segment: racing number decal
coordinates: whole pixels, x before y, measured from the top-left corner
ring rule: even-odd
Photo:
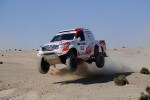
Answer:
[[[84,50],[84,46],[80,46],[80,50]]]
[[[79,47],[79,50],[84,51],[85,49],[85,47],[86,43],[78,43]]]
[[[77,48],[79,48],[79,50],[78,54],[81,56],[85,55],[85,45],[81,45]]]
[[[82,43],[84,42],[76,44],[79,46],[77,47],[79,51],[78,54],[80,56],[84,56],[85,54],[86,47],[86,43]]]

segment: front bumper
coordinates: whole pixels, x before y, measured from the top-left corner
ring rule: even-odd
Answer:
[[[45,52],[40,52],[36,55],[39,57],[44,58],[44,60],[48,62],[50,65],[57,64],[61,64],[61,61],[57,53],[53,52],[47,52],[49,51]]]

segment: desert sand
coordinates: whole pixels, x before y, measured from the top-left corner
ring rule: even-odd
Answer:
[[[146,86],[150,85],[150,75],[139,74],[139,72],[142,67],[147,67],[150,71],[150,49],[140,48],[117,48],[116,50],[112,49],[107,49],[107,53],[109,57],[106,58],[106,63],[103,69],[97,69],[94,63],[90,64],[83,63],[83,64],[79,66],[79,70],[75,73],[71,73],[66,69],[64,65],[56,65],[56,69],[52,66],[48,74],[39,74],[37,67],[37,51],[24,51],[26,50],[20,51],[0,51],[0,61],[4,63],[0,65],[0,100],[58,100],[137,100],[140,96],[141,92],[144,92]],[[125,75],[129,82],[129,84],[122,86],[118,86],[114,84],[113,79],[119,75]]]

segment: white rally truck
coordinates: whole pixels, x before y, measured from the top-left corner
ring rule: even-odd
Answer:
[[[82,60],[84,62],[90,63],[95,62],[97,67],[100,68],[101,68],[104,66],[105,62],[106,52],[105,53],[106,47],[104,41],[105,40],[100,41],[96,41],[94,37],[92,32],[88,29],[80,28],[75,28],[77,29],[72,29],[68,30],[60,31],[58,35],[57,33],[49,43],[41,46],[37,55],[38,55],[38,68],[40,73],[45,74],[49,71],[51,65],[60,64],[65,64],[68,69],[73,72],[77,70],[78,66],[78,61]],[[100,43],[101,41],[102,43],[102,44]]]

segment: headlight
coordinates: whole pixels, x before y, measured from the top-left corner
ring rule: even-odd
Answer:
[[[54,50],[55,49],[59,49],[59,45],[53,45]]]
[[[44,46],[42,47],[42,51],[52,51],[53,49],[53,47],[49,45]]]
[[[42,51],[42,47],[41,48],[40,46],[39,51]]]

